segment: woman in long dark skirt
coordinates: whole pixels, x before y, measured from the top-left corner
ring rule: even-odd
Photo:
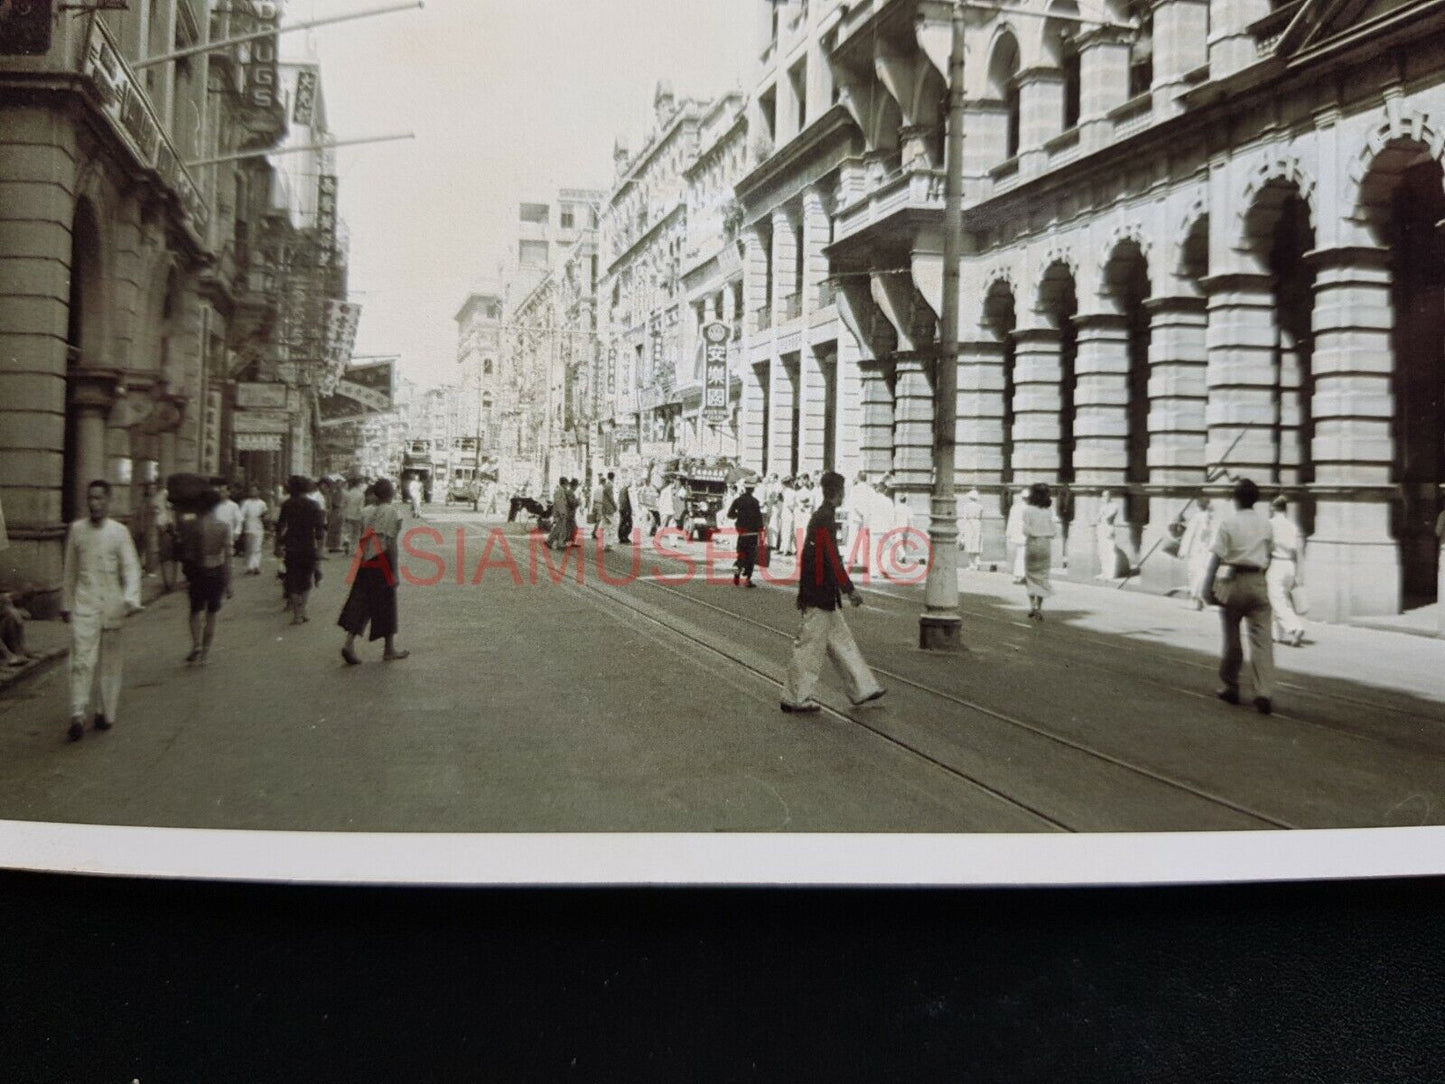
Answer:
[[[341,654],[347,665],[357,665],[361,662],[354,652],[355,639],[370,626],[369,640],[385,640],[384,661],[395,661],[407,658],[410,652],[396,649],[394,639],[399,624],[396,592],[397,578],[399,573],[398,542],[402,522],[400,513],[393,501],[395,488],[388,479],[379,479],[371,489],[376,503],[365,508],[360,525],[360,562],[338,622],[347,634]]]
[[[292,624],[298,625],[307,622],[306,605],[316,572],[320,545],[324,539],[325,517],[320,507],[307,495],[314,487],[310,480],[294,475],[289,482],[291,496],[282,506],[277,523],[276,553],[285,559],[284,587],[293,617]]]

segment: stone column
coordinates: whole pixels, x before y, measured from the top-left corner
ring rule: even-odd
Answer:
[[[837,342],[837,429],[835,439],[837,469],[847,478],[855,477],[858,471],[866,468],[862,454],[861,441],[863,426],[863,385],[857,345],[850,334],[840,333]]]
[[[814,349],[804,344],[799,356],[799,375],[801,402],[799,442],[799,471],[811,473],[815,477],[824,468],[827,380],[824,370],[825,359]]]
[[[765,242],[761,233],[756,227],[744,232],[743,279],[740,289],[744,292],[744,340],[745,348],[761,334],[771,336],[771,329],[761,333],[757,330],[755,314],[757,310],[771,303],[771,287],[768,281],[768,254],[764,247]]]
[[[1098,513],[1101,491],[1112,488],[1117,498],[1126,480],[1128,456],[1128,322],[1121,313],[1095,313],[1073,317],[1077,333],[1074,438],[1075,493],[1072,523],[1067,543],[1070,574],[1092,577],[1100,571],[1092,524]]]
[[[1277,338],[1274,277],[1263,273],[1243,272],[1210,276],[1202,282],[1208,294],[1207,361],[1208,402],[1206,412],[1208,431],[1206,466],[1225,465],[1233,474],[1249,476],[1263,486],[1273,481],[1277,458],[1275,428],[1277,423],[1275,357]]]
[[[73,491],[77,516],[84,513],[87,486],[93,481],[100,479],[116,482],[106,474],[106,434],[107,420],[115,401],[116,390],[123,375],[118,369],[81,368],[72,371],[71,402],[76,413]]]
[[[1050,326],[1014,330],[1013,335],[1015,346],[1011,474],[1016,485],[1041,481],[1052,484],[1058,480],[1060,464],[1060,445],[1061,371],[1059,329]]]
[[[1393,404],[1392,283],[1388,249],[1373,247],[1342,247],[1315,251],[1306,256],[1316,270],[1313,351],[1315,435],[1312,448],[1318,496],[1314,535],[1307,544],[1306,570],[1316,616],[1325,620],[1398,613],[1400,604],[1399,552],[1390,534],[1390,486],[1393,469]]]
[[[975,486],[989,488],[983,490],[983,560],[1000,561],[1004,559],[1004,522],[993,494],[1003,484],[1006,344],[998,338],[960,342],[959,358],[956,439],[957,443],[956,484],[960,495]]]
[[[909,508],[915,518],[928,515],[932,475],[933,390],[928,371],[929,363],[916,352],[908,351],[896,356],[893,468],[897,485],[903,491]]]
[[[792,375],[782,357],[774,356],[769,363],[769,420],[768,461],[766,472],[777,472],[781,477],[791,473],[795,434],[792,427],[792,412],[797,392]]]
[[[1112,126],[1107,117],[1108,113],[1128,100],[1128,69],[1129,55],[1128,32],[1105,27],[1083,33],[1078,38],[1080,58],[1080,123],[1081,149],[1088,150],[1104,146],[1112,140]]]
[[[1271,9],[1270,0],[1211,0],[1209,13],[1208,60],[1211,78],[1219,79],[1257,63],[1259,59],[1258,47],[1254,36],[1250,31],[1251,25],[1268,14]],[[1156,42],[1160,35],[1156,26]]]
[[[773,326],[777,328],[783,321],[782,302],[798,290],[796,275],[797,243],[794,231],[795,227],[793,219],[786,210],[779,208],[772,211],[772,261],[773,277],[771,298]]]
[[[1209,0],[1158,0],[1154,7],[1152,108],[1158,116],[1172,116],[1183,110],[1173,99],[1184,87],[1184,76],[1210,62],[1207,38],[1210,18]]]
[[[886,363],[873,360],[859,360],[862,405],[859,444],[861,467],[874,477],[880,477],[894,469],[894,421],[895,407],[890,368]]]
[[[819,289],[829,274],[829,262],[824,250],[832,241],[832,229],[826,196],[820,187],[812,186],[802,196],[802,217],[804,248],[804,274],[802,311],[805,318],[819,308]]]
[[[976,99],[965,103],[964,126],[964,148],[965,198],[976,198],[987,194],[987,172],[1007,159],[1007,131],[1008,111],[1004,102],[994,99]]]
[[[1020,171],[1028,176],[1043,171],[1047,163],[1047,154],[1043,148],[1048,141],[1062,132],[1063,118],[1064,86],[1062,72],[1052,67],[1033,67],[1020,72],[1018,78],[1020,101]]]
[[[1148,299],[1144,304],[1151,321],[1149,356],[1149,481],[1152,486],[1166,485],[1180,488],[1179,493],[1151,498],[1149,521],[1141,538],[1142,555],[1153,550],[1153,556],[1141,567],[1140,582],[1145,587],[1162,592],[1188,583],[1183,563],[1154,548],[1168,539],[1168,527],[1188,499],[1203,486],[1207,427],[1205,419],[1207,392],[1206,302],[1203,297],[1178,296]]]

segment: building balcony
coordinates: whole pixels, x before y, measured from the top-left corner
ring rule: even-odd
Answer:
[[[773,325],[772,305],[764,305],[754,311],[754,331],[761,332],[770,329]]]
[[[817,291],[817,308],[822,309],[836,305],[837,285],[833,279],[825,279],[818,284]]]
[[[896,173],[840,210],[835,217],[833,247],[844,246],[846,242],[873,242],[879,240],[896,240],[910,238],[919,225],[941,221],[944,204],[945,173],[937,168]]]
[[[796,292],[780,299],[778,306],[779,323],[785,323],[800,317],[802,309],[802,292]]]

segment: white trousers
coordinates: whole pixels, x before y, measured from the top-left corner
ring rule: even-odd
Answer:
[[[599,516],[598,521],[593,530],[594,539],[598,541],[605,547],[611,545],[611,540],[616,532],[616,516]]]
[[[101,711],[110,722],[116,721],[123,674],[123,644],[120,629],[103,630],[100,615],[77,614],[71,616],[72,642],[69,665],[72,718],[90,714],[94,689],[98,680]]]
[[[1273,560],[1266,571],[1266,581],[1275,629],[1282,637],[1291,637],[1305,627],[1300,615],[1295,611],[1291,597],[1291,592],[1296,582],[1296,563],[1291,560]]]
[[[803,614],[800,633],[794,642],[794,649],[789,666],[784,700],[793,705],[801,705],[814,697],[825,654],[843,679],[850,700],[857,701],[878,690],[880,686],[862,656],[841,609],[832,611],[809,607]]]
[[[254,532],[246,532],[244,536],[246,567],[247,572],[259,571],[261,563],[262,534]]]
[[[1026,545],[1021,543],[1016,545],[1014,553],[1013,566],[1013,577],[1015,580],[1022,581],[1026,578]]]

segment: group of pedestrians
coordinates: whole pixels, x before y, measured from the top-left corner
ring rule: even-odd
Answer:
[[[142,495],[147,514],[132,517],[132,530],[109,517],[114,490],[107,480],[95,480],[86,488],[86,516],[70,524],[64,552],[61,615],[71,628],[68,741],[80,741],[88,723],[101,732],[111,730],[117,719],[123,676],[123,630],[126,619],[142,610],[143,565],[133,520],[142,520],[141,543],[148,549],[148,531],[155,527],[154,494],[165,498],[171,552],[187,582],[190,647],[185,663],[205,666],[215,641],[217,619],[225,601],[233,596],[233,561],[243,559],[247,575],[260,575],[263,537],[273,518],[256,485],[239,504],[230,490],[190,476],[195,484],[183,495],[158,488]],[[289,495],[274,518],[276,556],[285,563],[281,575],[293,625],[306,624],[309,592],[322,581],[323,550],[348,552],[358,566],[338,622],[347,636],[341,653],[348,665],[358,665],[354,641],[370,629],[370,640],[385,640],[384,660],[406,659],[410,652],[396,648],[398,543],[402,519],[391,481],[381,478],[367,487],[359,477],[322,486],[299,475],[288,482]]]

